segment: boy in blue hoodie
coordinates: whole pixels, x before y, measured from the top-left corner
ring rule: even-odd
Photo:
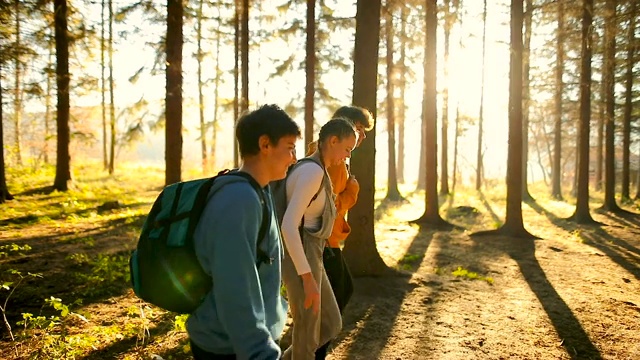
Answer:
[[[281,277],[280,267],[282,255],[281,238],[268,184],[272,181],[284,178],[288,168],[295,160],[295,144],[301,134],[299,127],[283,110],[274,105],[265,105],[255,110],[242,115],[236,124],[236,137],[238,141],[242,165],[239,170],[249,174],[261,186],[269,211],[269,226],[261,249],[274,261],[256,266],[256,255],[257,238],[262,219],[262,207],[259,196],[247,180],[238,176],[225,176],[216,180],[209,194],[209,200],[194,233],[195,250],[200,263],[213,280],[213,288],[204,301],[189,317],[186,324],[195,360],[208,359],[279,359],[281,351],[276,341],[281,335],[286,319],[286,304],[280,295]]]

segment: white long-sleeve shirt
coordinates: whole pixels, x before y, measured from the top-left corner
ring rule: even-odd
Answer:
[[[302,240],[298,228],[304,215],[304,228],[313,231],[318,230],[322,223],[322,216],[325,204],[327,200],[325,191],[318,191],[322,185],[323,178],[325,173],[324,169],[314,162],[305,162],[298,165],[288,176],[286,186],[286,192],[288,204],[284,215],[281,228],[284,241],[289,255],[299,275],[310,272],[311,270],[302,245]],[[318,192],[317,198],[311,202],[311,198]]]

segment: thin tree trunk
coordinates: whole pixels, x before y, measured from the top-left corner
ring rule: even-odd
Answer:
[[[204,1],[200,1],[198,7],[196,25],[196,31],[197,53],[196,53],[197,69],[198,105],[200,128],[202,171],[205,176],[208,172],[208,168],[207,135],[207,130],[204,115],[204,108],[205,106],[203,90],[204,86],[202,76],[202,63],[204,55],[202,48],[202,43],[203,9]]]
[[[425,72],[424,76],[422,110],[421,123],[420,152],[418,170],[418,177],[416,191],[425,190],[427,186],[426,182],[427,174],[427,136],[426,129],[427,127],[426,120],[428,96],[427,93],[427,77]],[[427,69],[427,54],[424,53],[423,68]],[[428,35],[425,34],[425,43],[426,45]],[[424,29],[428,28],[429,24],[426,24]],[[425,16],[425,21],[429,21]],[[428,4],[429,0],[427,0]]]
[[[484,101],[485,71],[486,55],[486,30],[487,4],[487,0],[483,0],[483,22],[482,45],[482,65],[480,100],[480,105],[478,123],[478,143],[476,163],[476,190],[480,190],[482,184],[483,166],[483,154],[482,150],[483,136],[483,131]]]
[[[67,0],[54,0],[54,13],[56,52],[56,71],[57,93],[57,144],[56,173],[53,186],[54,189],[60,191],[67,191],[71,180],[69,147],[70,143],[69,114],[70,109],[69,86],[70,82],[69,67],[69,46],[67,28]]]
[[[632,104],[633,96],[633,70],[635,63],[635,34],[637,11],[637,1],[632,1],[629,16],[627,54],[627,64],[625,83],[626,87],[623,126],[623,142],[622,149],[623,153],[622,166],[622,184],[621,196],[624,202],[630,200],[630,151],[631,143],[630,139],[631,129],[631,118],[633,106]]]
[[[241,51],[241,80],[242,88],[240,105],[240,109],[243,113],[248,110],[249,102],[249,0],[242,0],[243,4],[242,3],[241,30],[241,37],[240,41]]]
[[[541,135],[537,131],[534,135],[535,141],[536,150],[538,162],[539,165],[543,176],[543,180],[546,186],[547,184],[548,186],[547,171],[547,167],[543,164],[543,160],[541,154],[541,147],[539,143],[540,141],[539,139]],[[549,155],[552,151],[548,151]]]
[[[394,109],[395,105],[394,100],[394,71],[395,73],[393,58],[394,47],[393,46],[393,4],[388,0],[386,6],[387,8],[385,25],[386,61],[386,91],[387,113],[388,155],[387,193],[385,199],[389,201],[400,201],[402,197],[398,189],[398,182],[396,174],[396,168],[395,118]]]
[[[602,190],[603,184],[604,147],[604,139],[605,137],[604,132],[606,106],[606,85],[604,81],[604,63],[602,66],[602,78],[599,84],[600,96],[598,103],[599,115],[597,119],[596,132],[597,140],[596,147],[595,179],[594,188],[598,191]],[[605,46],[603,43],[603,49]]]
[[[580,114],[578,147],[579,151],[577,165],[576,207],[574,213],[569,219],[578,223],[586,224],[595,223],[590,213],[589,204],[589,138],[590,130],[591,80],[592,42],[593,0],[583,0],[582,23],[581,52],[580,83]]]
[[[49,59],[46,70],[47,85],[45,97],[45,106],[44,129],[44,140],[43,145],[44,160],[45,164],[49,164],[49,148],[50,132],[52,117],[52,112],[51,110],[52,106],[51,101],[52,97],[54,70],[53,71],[55,45],[54,40],[54,31],[53,28],[48,41],[49,52],[48,57]]]
[[[564,33],[565,29],[564,22],[564,3],[560,1],[556,3],[558,7],[557,14],[556,49],[556,59],[555,76],[556,88],[554,102],[555,102],[554,141],[553,166],[552,169],[552,197],[558,200],[562,200],[562,170],[561,166],[562,150],[562,133],[563,99],[564,85],[563,81],[564,65]]]
[[[21,56],[22,52],[21,47],[21,28],[20,5],[20,0],[14,0],[15,24],[16,37],[15,46],[16,51],[14,61],[15,70],[14,87],[14,123],[15,145],[16,160],[19,165],[22,164],[21,147],[22,103],[22,94],[21,81],[22,71]]]
[[[421,122],[420,129],[421,133],[420,142],[420,150],[418,170],[418,178],[417,182],[416,191],[423,190],[426,188],[426,155],[427,151],[426,142],[426,126],[424,123],[424,116],[421,116]],[[423,100],[422,107],[422,112],[424,115],[426,105],[424,100]],[[423,99],[427,98],[423,94]]]
[[[604,60],[605,70],[604,74],[606,102],[605,123],[605,188],[604,201],[601,209],[608,211],[617,212],[621,210],[617,204],[615,198],[615,148],[614,144],[615,118],[615,60],[616,51],[615,47],[616,39],[616,0],[606,0],[605,5],[605,53]]]
[[[397,168],[397,178],[399,183],[404,183],[405,153],[405,119],[406,121],[405,112],[406,107],[405,102],[405,90],[407,82],[405,76],[401,76],[399,83],[400,88],[399,91],[400,102],[398,105],[398,115],[397,119],[398,127],[398,145]],[[400,50],[399,69],[403,75],[406,73],[406,45],[407,47],[406,31],[407,6],[401,6],[400,19],[401,23],[400,32]]]
[[[358,202],[349,211],[348,221],[351,226],[352,231],[345,243],[344,255],[354,276],[377,275],[386,274],[389,270],[377,251],[374,230],[375,157],[375,145],[376,129],[372,129],[359,147],[353,154],[351,171],[360,182],[360,189]],[[370,110],[375,119],[376,113],[377,72],[378,62],[378,51],[380,35],[380,20],[381,0],[358,0],[357,5],[354,53],[353,98],[353,104]]]
[[[522,171],[522,199],[525,201],[535,201],[528,189],[528,170],[529,148],[529,133],[530,105],[531,101],[530,96],[530,48],[532,32],[532,15],[533,11],[532,0],[526,0],[526,11],[524,14],[524,27],[525,31],[524,35],[523,52],[523,70],[522,79],[523,83],[522,90],[523,105],[522,114],[522,159],[521,163]]]
[[[240,98],[239,76],[240,43],[240,16],[242,9],[241,0],[234,0],[235,5],[234,22],[234,67],[233,71],[234,81],[234,90],[233,109],[234,129],[239,117],[239,96]],[[233,155],[234,167],[239,167],[239,152],[238,143],[234,135],[233,137],[234,148]]]
[[[452,24],[452,17],[450,0],[444,0],[444,56],[444,86],[442,95],[443,97],[442,120],[441,129],[441,166],[440,195],[449,195],[448,174],[448,143],[449,101],[449,59],[450,35]]]
[[[113,23],[114,19],[113,10],[113,0],[108,0],[109,22],[109,26],[108,30],[109,34],[108,50],[109,84],[109,95],[110,99],[109,106],[109,110],[110,138],[111,136],[110,145],[110,153],[108,174],[113,175],[115,168],[116,134],[115,100],[114,91],[114,75],[113,56]]]
[[[165,185],[169,185],[181,181],[181,167],[183,140],[182,135],[182,60],[183,38],[183,2],[180,0],[167,0],[166,68],[166,111],[165,144],[165,159],[166,163],[165,178]]]
[[[437,228],[446,228],[450,225],[442,219],[439,213],[439,203],[437,187],[438,178],[437,165],[437,95],[436,84],[437,58],[436,54],[437,48],[436,38],[437,30],[437,0],[426,0],[426,28],[424,74],[425,95],[423,118],[425,141],[426,174],[425,181],[425,213],[419,218],[413,222],[425,225],[427,224]]]
[[[8,189],[5,172],[4,147],[4,141],[3,126],[4,128],[2,93],[3,93],[1,77],[2,72],[0,66],[0,204],[1,204],[8,200],[12,200],[13,198]]]
[[[108,164],[107,135],[106,105],[106,73],[105,54],[106,50],[105,41],[105,15],[106,7],[105,0],[101,0],[101,38],[100,36],[101,59],[100,63],[101,69],[101,109],[103,148],[103,166],[104,170],[108,170]]]
[[[214,82],[214,104],[212,126],[211,158],[210,160],[212,169],[216,170],[217,153],[216,149],[217,143],[219,111],[218,109],[219,105],[219,90],[221,73],[220,68],[220,54],[221,38],[222,36],[220,30],[222,21],[220,15],[220,11],[218,8],[218,19],[216,35],[215,75]],[[237,151],[233,152],[237,154]]]
[[[459,144],[458,146],[460,135],[460,121],[459,102],[456,106],[455,130],[454,143],[453,166],[451,193],[455,196],[455,191],[457,180],[458,172],[457,174],[458,166],[458,150]]]
[[[314,131],[314,112],[315,106],[314,102],[315,90],[315,67],[316,63],[315,48],[315,31],[316,27],[315,16],[315,10],[316,0],[307,0],[307,8],[306,17],[307,21],[306,32],[306,45],[305,68],[306,81],[305,86],[305,95],[304,118],[305,128],[304,149],[307,149],[308,145],[313,141]]]

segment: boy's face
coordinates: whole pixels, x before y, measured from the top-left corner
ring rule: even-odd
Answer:
[[[360,123],[356,123],[355,126],[356,131],[357,135],[357,142],[355,147],[359,147],[362,142],[366,137],[366,132],[365,127],[364,125]]]
[[[279,139],[277,144],[273,145],[270,154],[271,159],[273,180],[279,180],[286,177],[287,170],[291,165],[295,163],[296,159],[295,145],[298,137],[294,135],[287,135]]]

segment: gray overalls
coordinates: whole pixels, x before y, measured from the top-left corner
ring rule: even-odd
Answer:
[[[283,352],[282,359],[305,360],[315,359],[315,350],[337,336],[342,327],[342,320],[340,312],[323,264],[323,252],[327,239],[331,233],[336,214],[333,191],[329,177],[325,170],[322,184],[326,195],[326,199],[322,217],[320,229],[315,230],[303,228],[301,236],[303,241],[303,248],[312,273],[320,289],[320,309],[318,314],[314,316],[312,308],[304,309],[305,296],[302,279],[298,274],[287,250],[282,261],[282,276],[286,289],[289,306],[293,319],[292,345]]]

